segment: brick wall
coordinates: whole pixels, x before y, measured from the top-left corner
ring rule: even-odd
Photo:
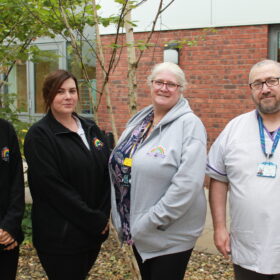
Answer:
[[[185,72],[189,85],[184,95],[188,98],[193,110],[202,120],[206,127],[208,135],[208,145],[212,143],[228,121],[238,115],[254,108],[250,96],[250,92],[247,85],[249,68],[256,62],[267,57],[268,53],[268,26],[264,25],[254,26],[230,27],[216,28],[214,33],[210,31],[203,40],[198,40],[198,45],[190,47],[185,45],[180,51],[179,65]],[[162,62],[163,56],[163,44],[171,40],[180,40],[185,39],[192,40],[203,35],[205,31],[201,29],[184,30],[157,32],[153,34],[152,41],[156,45],[145,51],[140,63],[137,74],[138,88],[138,98],[139,110],[150,103],[150,92],[146,82],[147,77],[152,66],[156,63]],[[126,47],[118,51],[118,64],[110,78],[110,89],[113,107],[117,123],[118,133],[121,133],[129,117],[127,94],[127,66]],[[104,130],[111,131],[110,124],[107,112],[104,97],[99,110],[99,124]],[[105,49],[105,56],[108,61],[112,49],[105,47],[114,41],[115,36],[107,35],[102,38]],[[148,34],[145,33],[135,33],[135,40],[144,40]],[[98,68],[98,86],[100,87],[101,72]]]

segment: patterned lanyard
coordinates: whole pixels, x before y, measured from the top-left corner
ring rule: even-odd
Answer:
[[[133,144],[131,149],[129,157],[132,158],[132,157],[136,151],[136,150],[138,147],[138,145],[142,143],[144,139],[146,134],[150,128],[152,124],[152,122],[148,122],[144,128],[136,142]]]
[[[266,153],[265,139],[264,132],[264,127],[262,118],[258,112],[257,113],[259,128],[259,130],[261,146],[263,152],[267,159],[271,158],[273,155],[278,144],[280,136],[280,128],[278,128],[277,133],[274,139],[271,151],[271,153],[269,154]]]

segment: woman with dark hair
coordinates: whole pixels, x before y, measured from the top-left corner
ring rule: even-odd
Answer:
[[[57,70],[46,77],[43,87],[43,96],[47,112],[46,116],[32,126],[26,135],[24,147],[25,155],[28,165],[28,179],[33,201],[32,212],[33,242],[41,262],[50,280],[72,279],[76,280],[85,279],[97,257],[102,243],[108,236],[108,223],[110,212],[110,190],[107,163],[109,155],[109,151],[101,131],[93,121],[85,119],[74,112],[79,98],[79,92],[77,80],[72,74],[64,70]]]
[[[16,279],[16,275],[19,255],[19,245],[23,240],[23,234],[21,228],[21,223],[24,211],[24,186],[22,165],[22,161],[18,141],[15,130],[10,123],[3,119],[0,119],[0,150],[1,154],[0,165],[0,176],[1,180],[0,187],[0,279],[11,280]]]

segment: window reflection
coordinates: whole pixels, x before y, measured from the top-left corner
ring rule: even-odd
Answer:
[[[17,109],[21,112],[28,112],[28,104],[27,83],[27,69],[26,62],[24,62],[18,61],[16,65],[13,68],[9,75],[8,82],[8,93],[15,94],[16,94],[15,105]]]
[[[80,51],[83,58],[83,63],[87,74],[89,79],[89,81],[86,80],[83,71],[81,63],[75,54],[70,44],[68,44],[67,48],[68,56],[67,62],[69,71],[73,73],[77,77],[79,84],[80,94],[79,105],[77,109],[78,112],[84,114],[93,114],[93,103],[96,102],[96,66],[95,57],[92,50],[93,45],[91,45],[87,42],[83,41],[80,46]]]
[[[40,55],[35,58],[34,69],[35,92],[35,113],[43,113],[45,112],[43,99],[42,92],[42,86],[46,75],[55,70],[59,68],[58,51],[56,50],[45,50],[40,52]]]

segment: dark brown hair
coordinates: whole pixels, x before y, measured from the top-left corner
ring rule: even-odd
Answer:
[[[65,81],[70,78],[74,80],[77,90],[78,95],[79,97],[79,92],[78,83],[76,77],[71,73],[65,70],[60,69],[53,72],[49,73],[46,77],[44,81],[42,90],[45,106],[45,110],[48,111],[54,99],[57,94],[59,89],[64,82]]]

